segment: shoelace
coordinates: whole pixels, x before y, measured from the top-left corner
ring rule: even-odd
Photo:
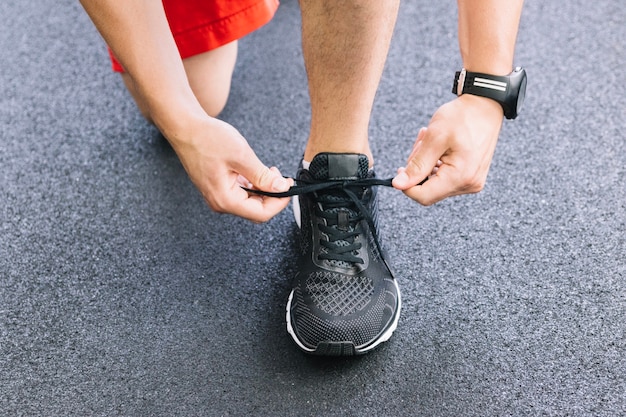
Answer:
[[[354,238],[360,234],[353,226],[359,221],[364,219],[370,227],[376,247],[390,272],[391,270],[382,256],[383,252],[372,216],[356,193],[366,188],[376,186],[392,186],[392,178],[387,179],[365,178],[367,179],[310,181],[298,180],[300,184],[292,186],[287,192],[268,192],[241,187],[247,191],[259,195],[282,198],[322,191],[330,191],[317,196],[324,207],[324,211],[317,209],[317,215],[325,218],[332,226],[320,225],[320,230],[328,236],[328,241],[321,241],[322,246],[326,248],[326,253],[320,253],[319,258],[353,263],[363,263],[363,259],[354,255],[354,251],[361,249],[361,243],[356,243]],[[346,208],[351,202],[357,210],[349,210],[358,214],[347,218],[348,223],[351,227],[344,231],[339,225],[339,213],[331,210],[335,208]],[[342,192],[348,199],[337,198],[337,191]],[[340,241],[348,243],[339,245]]]

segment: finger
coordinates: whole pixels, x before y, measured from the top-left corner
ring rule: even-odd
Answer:
[[[281,198],[263,197],[256,194],[249,193],[237,186],[231,193],[231,201],[237,202],[226,210],[229,212],[257,223],[266,222],[288,206],[290,198]],[[265,191],[278,192],[287,191],[293,184],[293,180],[284,178],[276,167],[268,168],[254,156],[252,163],[242,168],[240,176],[251,185],[248,187]]]
[[[415,186],[420,183],[432,173],[433,168],[437,166],[437,163],[446,150],[445,138],[440,138],[432,134],[429,129],[424,128],[420,132],[417,142],[405,168],[399,171],[392,183],[394,187],[403,191]]]
[[[423,185],[414,187],[404,190],[405,195],[423,205],[428,206],[452,196],[460,194],[457,189],[453,180],[452,175],[454,168],[448,165],[443,165],[435,169],[436,173],[430,177]]]
[[[253,186],[244,176],[240,175],[238,175],[237,178],[237,183],[241,186],[247,188],[252,188]]]
[[[264,197],[257,195],[249,194],[244,190],[239,188],[233,191],[234,196],[237,200],[237,204],[229,210],[230,213],[247,219],[257,223],[265,222],[269,220],[281,211],[286,208],[290,201],[290,198],[278,198]]]
[[[432,170],[428,177],[429,178],[437,173],[442,164],[442,162],[440,159]],[[403,172],[406,172],[406,168],[402,167],[401,167],[397,169],[397,174],[399,174]],[[424,181],[427,179],[423,180]]]
[[[238,175],[237,178],[237,182],[241,187],[249,189],[258,189],[246,178],[242,175]],[[270,171],[275,174],[282,177],[282,176],[280,172],[277,167],[272,167],[271,166]],[[293,180],[291,179],[286,179],[288,182],[290,187],[293,185]],[[251,194],[254,195],[256,194]]]
[[[236,167],[239,173],[249,180],[250,183],[257,189],[270,192],[283,192],[288,190],[290,186],[290,183],[287,179],[283,178],[278,169],[274,167],[271,169],[263,164],[256,156],[247,159]]]
[[[414,156],[417,150],[421,144],[423,140],[426,133],[427,128],[426,127],[422,127],[419,131],[415,142],[414,143],[411,153],[407,159],[407,161],[411,160]]]
[[[294,185],[294,180],[291,178],[286,178],[282,175],[280,171],[277,167],[274,166],[269,169],[276,175],[276,176],[287,181],[287,186],[288,184],[287,190],[283,190],[286,191],[291,187]]]

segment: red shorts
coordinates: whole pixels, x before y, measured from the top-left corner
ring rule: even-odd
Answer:
[[[163,5],[169,25],[180,54],[183,59],[214,49],[245,36],[270,21],[279,5],[279,0],[163,0]],[[124,72],[123,68],[109,49],[114,72]]]

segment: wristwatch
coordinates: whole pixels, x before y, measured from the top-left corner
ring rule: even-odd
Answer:
[[[524,101],[527,81],[526,71],[520,67],[516,67],[510,75],[506,76],[498,76],[480,73],[463,70],[456,72],[452,92],[460,96],[463,94],[470,94],[489,98],[494,100],[500,104],[504,111],[504,116],[508,119],[515,119],[519,112]]]

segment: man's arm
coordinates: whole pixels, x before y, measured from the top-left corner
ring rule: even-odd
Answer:
[[[250,182],[253,186],[266,191],[284,191],[290,186],[275,168],[271,169],[262,164],[244,139],[235,128],[206,114],[192,91],[160,1],[146,0],[81,0],[82,5],[133,81],[148,107],[149,116],[172,145],[191,179],[213,210],[239,215],[254,221],[265,221],[287,206],[289,199],[262,198],[250,195],[239,187]]]
[[[484,185],[499,134],[503,118],[502,106],[491,99],[465,94],[440,107],[433,116],[428,126],[420,131],[406,166],[399,169],[393,185],[421,204],[429,205],[451,196],[480,191]],[[504,2],[497,0],[458,0],[459,17],[458,28],[459,44],[464,68],[470,71],[498,75],[507,75],[512,71],[514,50],[523,1],[515,0]],[[416,185],[429,175],[433,175],[422,185]]]

